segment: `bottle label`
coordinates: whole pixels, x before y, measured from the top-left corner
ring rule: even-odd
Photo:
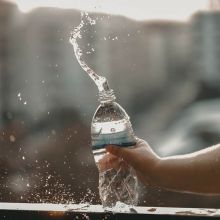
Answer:
[[[92,134],[92,149],[94,150],[103,148],[108,145],[117,145],[122,147],[126,147],[135,145],[136,143],[135,139],[132,133],[127,131],[122,131],[120,132],[114,133],[110,133],[104,134],[100,133],[99,135],[95,134],[96,135]]]

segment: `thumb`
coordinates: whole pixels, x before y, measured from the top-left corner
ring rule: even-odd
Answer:
[[[120,147],[110,145],[106,147],[106,151],[120,158],[121,158],[128,163],[131,163],[132,160],[133,162],[135,158],[133,157],[135,157],[132,151],[132,149],[131,149]]]
[[[145,168],[146,159],[148,159],[149,155],[153,154],[154,153],[150,151],[152,151],[148,144],[144,140],[136,138],[137,142],[135,146],[131,148],[127,147],[123,147],[112,145],[110,145],[106,147],[106,151],[120,158],[121,158],[127,163],[132,166],[135,170],[139,170],[143,169],[144,166]]]

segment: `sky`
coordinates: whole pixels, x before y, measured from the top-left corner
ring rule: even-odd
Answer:
[[[112,14],[122,15],[136,20],[140,20],[161,19],[182,21],[187,20],[191,15],[199,10],[203,10],[207,8],[207,4],[208,0],[9,0],[16,3],[21,11],[26,13],[37,7],[55,7],[67,9],[73,8],[76,9],[85,10],[91,12],[102,12]]]

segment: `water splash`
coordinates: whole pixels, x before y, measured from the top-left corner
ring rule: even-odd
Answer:
[[[137,205],[137,195],[136,190],[137,186],[137,182],[136,178],[130,170],[123,169],[123,170],[119,169],[118,172],[113,170],[108,173],[99,173],[99,186],[100,198],[104,207],[115,207],[121,209],[123,204],[123,207],[128,208],[130,213],[130,207],[125,204]],[[115,98],[113,91],[109,87],[106,78],[99,75],[92,69],[86,63],[83,58],[83,52],[79,46],[78,39],[82,39],[82,28],[86,25],[94,25],[96,22],[85,12],[81,12],[81,21],[79,25],[75,28],[70,37],[70,42],[73,46],[74,52],[78,62],[82,68],[89,76],[95,83],[98,88],[99,93],[99,97],[102,102],[109,99],[114,100]],[[123,201],[124,203],[118,204],[118,202],[116,206],[116,201]]]
[[[134,206],[128,205],[122,202],[116,202],[115,206],[111,207],[105,207],[105,209],[104,210],[108,212],[117,213],[137,213],[137,211]]]
[[[136,177],[133,172],[133,169],[130,167],[124,168],[120,167],[117,171],[113,169],[108,170],[104,172],[99,173],[99,190],[100,198],[105,209],[114,209],[112,210],[119,208],[118,206],[122,205],[123,203],[123,207],[128,208],[130,213],[130,208],[131,208],[137,205],[138,201],[138,197],[137,190],[138,186]]]
[[[98,88],[99,92],[109,92],[113,91],[109,88],[108,83],[105,77],[100,76],[92,69],[87,64],[83,59],[83,53],[79,46],[79,45],[77,41],[78,39],[82,38],[81,31],[82,27],[86,24],[95,25],[96,23],[96,21],[89,16],[87,12],[81,12],[81,21],[79,25],[74,29],[70,36],[69,42],[73,45],[74,52],[78,62],[82,68],[90,77],[95,83]]]

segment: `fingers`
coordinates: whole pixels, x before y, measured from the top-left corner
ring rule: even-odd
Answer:
[[[98,167],[101,172],[112,168],[114,166],[118,159],[117,157],[111,154],[106,154],[103,158],[98,161]]]
[[[99,171],[101,172],[106,171],[110,169],[112,169],[117,170],[121,168],[121,169],[125,169],[127,165],[123,160],[114,155],[107,153],[103,158],[99,160],[98,165]]]
[[[138,170],[142,170],[146,169],[146,163],[147,163],[150,156],[151,155],[152,155],[151,149],[148,144],[144,140],[140,139],[136,139],[137,142],[135,146],[133,147],[123,147],[110,145],[106,147],[107,152],[121,158],[129,164],[135,169]]]
[[[115,156],[120,159],[121,158],[129,165],[133,167],[136,172],[138,176],[142,181],[144,183],[147,185],[153,185],[154,181],[153,179],[153,175],[155,172],[155,168],[158,163],[160,159],[154,152],[151,148],[146,141],[137,138],[136,141],[136,145],[132,147],[123,147],[110,145],[106,147],[106,151],[110,153],[110,155]]]
[[[109,153],[114,155],[118,157],[123,159],[125,162],[129,164],[136,169],[139,169],[139,162],[140,164],[139,156],[137,152],[136,151],[135,153],[136,149],[132,149],[119,147],[115,146],[108,146],[106,149]]]
[[[129,150],[131,149],[122,148],[122,147],[115,146],[109,145],[111,146],[106,147],[106,151],[118,157],[122,158],[126,160],[130,157],[130,153],[131,154]]]
[[[122,166],[122,160],[118,158],[122,158],[125,162],[129,164],[135,168],[138,168],[140,161],[141,163],[140,157],[139,155],[143,154],[140,152],[141,148],[148,146],[146,142],[143,140],[136,138],[136,144],[135,146],[127,147],[122,147],[110,145],[106,147],[106,151],[110,153],[111,154],[106,154],[104,158],[101,159],[98,166],[100,171],[107,170],[112,168],[117,170],[118,168]]]
[[[135,146],[127,147],[122,147],[111,145],[110,145],[106,147],[106,151],[118,157],[122,158],[126,160],[128,160],[132,158],[133,158],[134,154],[134,150],[132,149],[137,148],[135,149],[140,148],[138,149],[145,147],[143,148],[148,147],[149,149],[149,145],[144,140],[137,138],[136,139],[136,144]]]

